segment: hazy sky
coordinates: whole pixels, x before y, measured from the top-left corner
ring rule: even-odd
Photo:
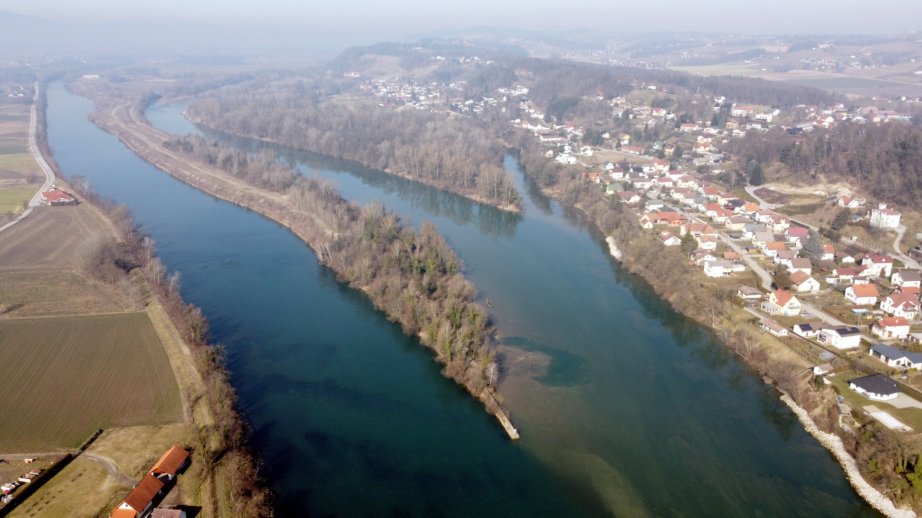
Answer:
[[[204,22],[222,24],[282,25],[320,32],[350,31],[365,32],[371,38],[398,38],[424,32],[477,26],[514,27],[525,29],[607,29],[630,32],[654,32],[658,30],[687,30],[736,33],[896,33],[922,29],[922,0],[635,0],[627,2],[619,0],[464,0],[447,2],[443,0],[241,0],[160,0],[148,2],[133,0],[0,0],[0,10],[46,18],[86,22],[147,19],[155,21]]]

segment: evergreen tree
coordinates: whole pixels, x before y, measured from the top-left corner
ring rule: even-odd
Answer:
[[[686,233],[681,240],[680,249],[687,254],[694,252],[698,248],[698,244],[696,240],[690,233]]]
[[[818,259],[824,254],[823,241],[821,234],[815,230],[811,230],[807,241],[804,246],[804,252],[810,259]]]
[[[750,185],[758,186],[763,184],[765,180],[763,170],[760,163],[755,162],[750,170],[749,181]]]

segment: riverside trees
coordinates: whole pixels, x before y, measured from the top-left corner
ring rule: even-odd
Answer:
[[[487,202],[502,208],[518,208],[520,198],[510,178],[502,167],[503,148],[485,130],[473,125],[422,112],[381,110],[374,106],[352,107],[334,103],[312,100],[310,96],[300,95],[298,87],[271,89],[238,90],[234,94],[210,95],[199,99],[189,107],[190,115],[203,123],[231,133],[276,141],[285,145],[344,159],[353,160],[371,168],[393,172],[433,186]]]
[[[244,181],[284,195],[292,212],[287,219],[292,227],[316,251],[319,260],[336,272],[338,279],[367,294],[375,306],[401,325],[405,333],[418,335],[422,343],[434,350],[439,361],[445,366],[444,373],[476,395],[485,387],[495,382],[495,372],[489,369],[495,358],[492,343],[494,330],[484,309],[474,301],[476,290],[462,275],[462,263],[431,224],[423,224],[419,231],[403,225],[398,216],[377,205],[359,207],[342,198],[328,182],[299,176],[294,170],[275,161],[268,154],[252,155],[200,137],[182,137],[163,143],[164,147],[191,159],[211,164]]]

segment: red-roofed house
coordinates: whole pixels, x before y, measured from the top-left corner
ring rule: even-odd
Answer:
[[[874,335],[884,339],[903,339],[909,336],[910,327],[908,320],[902,317],[886,317],[880,319],[871,326],[871,331]]]
[[[762,310],[772,315],[796,316],[800,314],[801,308],[801,304],[797,298],[791,293],[785,290],[779,289],[770,294],[768,300],[762,304]]]
[[[54,188],[41,193],[43,204],[52,206],[71,205],[77,205],[77,200],[67,192]]]
[[[891,315],[901,317],[910,320],[915,319],[919,311],[919,300],[915,295],[907,293],[893,293],[883,298],[880,305],[881,310]]]
[[[855,284],[845,289],[845,298],[856,305],[872,305],[876,304],[879,294],[875,285],[871,284]]]

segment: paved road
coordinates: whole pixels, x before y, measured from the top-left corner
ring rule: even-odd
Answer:
[[[749,254],[737,243],[719,231],[717,234],[719,240],[725,244],[738,254],[744,262],[759,278],[764,289],[768,291],[773,291],[771,287],[773,280],[773,276],[765,269]],[[803,309],[801,314],[805,317],[815,317],[827,324],[833,326],[845,325],[844,323],[832,316],[822,311],[813,305],[801,300],[802,308]],[[682,210],[678,211],[689,219],[701,223],[705,223],[697,217]]]
[[[902,252],[901,243],[907,229],[904,225],[900,225],[897,229],[897,236],[893,243],[894,256],[900,259],[907,267],[915,269],[922,269],[919,263]]]
[[[41,194],[50,189],[55,180],[54,172],[38,148],[36,139],[38,119],[37,118],[37,107],[40,86],[37,81],[34,87],[35,93],[30,114],[29,139],[29,146],[30,152],[42,171],[45,177],[45,181],[42,186],[29,202],[30,207],[40,206],[42,202]]]

